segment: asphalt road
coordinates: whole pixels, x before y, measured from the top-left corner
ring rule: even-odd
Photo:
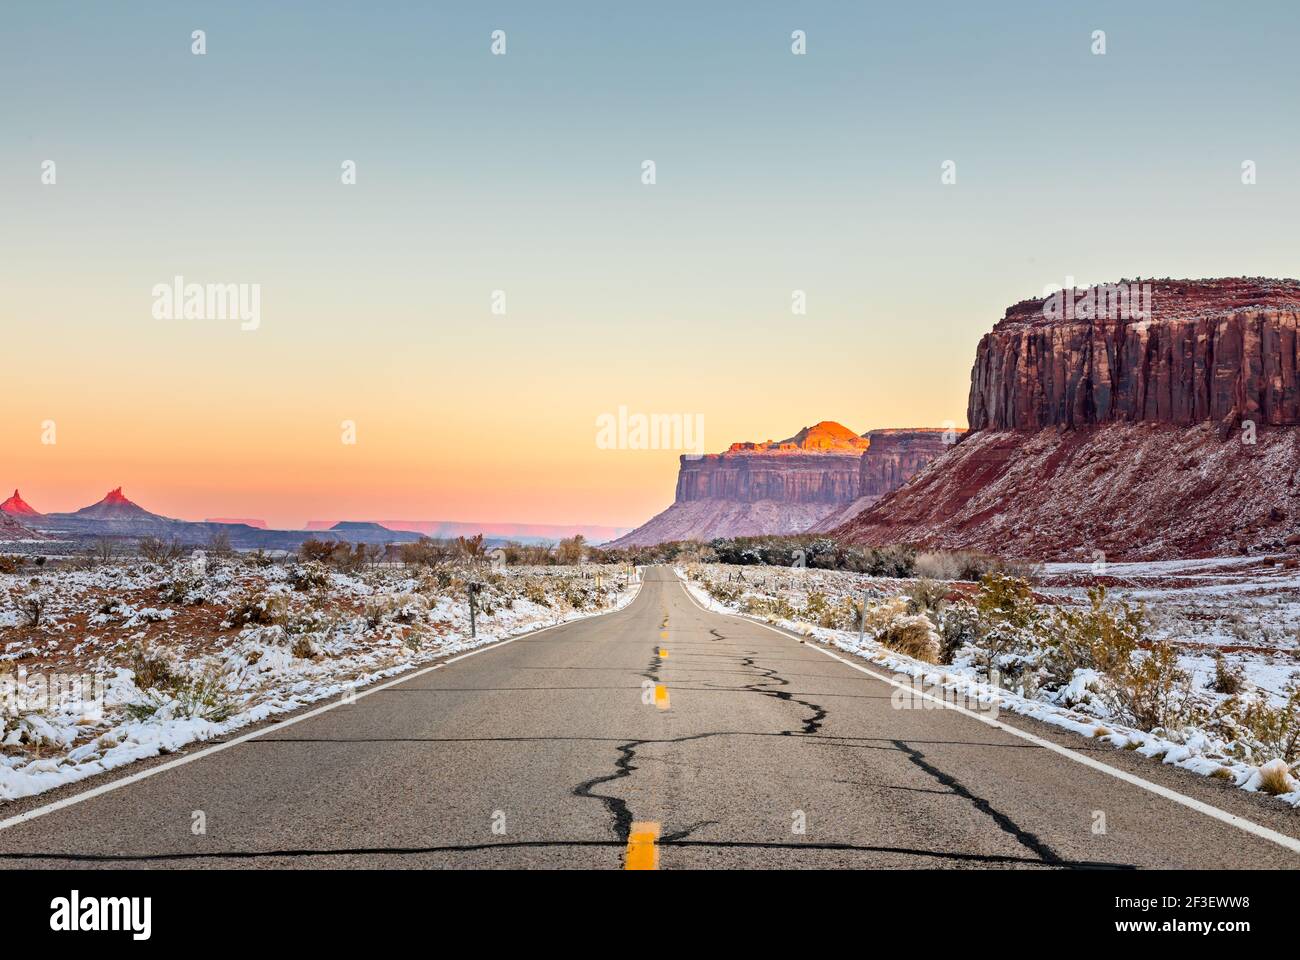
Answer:
[[[651,568],[638,598],[624,610],[517,639],[294,724],[0,831],[0,867],[386,867],[413,868],[580,867],[868,867],[873,868],[1300,867],[1300,853],[951,710],[895,709],[890,686],[793,638],[744,619],[704,612],[667,568]],[[1292,836],[1300,835],[1300,811],[1004,712],[1001,720],[1250,822]],[[0,820],[150,767],[136,767],[0,809]],[[199,810],[206,832],[195,834]]]

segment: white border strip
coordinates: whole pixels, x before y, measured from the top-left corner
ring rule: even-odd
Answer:
[[[548,631],[618,613],[629,608],[639,596],[645,581],[643,574],[632,599],[622,607],[599,614],[547,626],[486,645],[410,673],[405,673],[379,685],[356,692],[350,700],[339,700],[198,751],[101,785],[86,791],[36,808],[0,821],[1,831],[116,790],[164,772],[284,729],[342,706],[351,705],[362,698],[427,674],[481,653],[497,649],[521,639],[534,637]]]
[[[1258,837],[1267,840],[1296,853],[1300,853],[1300,839],[1273,830],[1105,763],[1013,726],[1007,725],[985,714],[973,711],[903,683],[890,676],[872,670],[826,649],[816,643],[805,641],[805,645],[852,668],[915,696],[919,696],[992,727],[1027,741],[1069,759]],[[732,615],[769,630],[787,639],[794,640],[794,635],[763,622],[736,613]],[[721,615],[704,607],[691,594],[684,581],[678,576],[678,581],[689,600],[703,612]]]

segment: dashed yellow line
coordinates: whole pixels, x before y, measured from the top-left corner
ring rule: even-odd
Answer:
[[[658,656],[662,659],[668,658],[669,654],[667,648],[661,646],[658,651]]]
[[[658,866],[658,851],[657,842],[661,829],[660,824],[656,822],[634,822],[630,829],[625,858],[625,870],[656,870]]]
[[[670,706],[668,688],[663,684],[656,684],[655,689],[655,705],[662,710],[667,710]]]

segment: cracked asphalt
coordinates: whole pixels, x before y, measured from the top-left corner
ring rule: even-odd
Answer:
[[[950,710],[893,709],[891,687],[788,637],[746,620],[702,611],[667,568],[650,568],[638,599],[619,613],[576,622],[503,645],[285,728],[0,831],[0,867],[171,867],[622,868],[632,824],[657,824],[659,868],[1098,868],[1300,867],[1295,853]],[[1264,826],[1295,836],[1300,815],[1275,802],[1004,713],[1000,719]],[[0,810],[0,819],[135,772],[138,766]],[[207,833],[193,834],[194,811],[202,811]]]

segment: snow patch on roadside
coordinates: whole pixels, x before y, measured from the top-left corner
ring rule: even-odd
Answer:
[[[1062,728],[1098,742],[1106,742],[1119,749],[1131,750],[1197,774],[1222,778],[1249,792],[1259,792],[1262,777],[1275,765],[1286,773],[1286,764],[1276,760],[1258,767],[1223,755],[1220,744],[1202,732],[1195,732],[1182,743],[1043,701],[1031,699],[976,679],[970,667],[928,664],[889,650],[869,637],[859,643],[858,634],[780,618],[762,619],[742,612],[736,606],[720,602],[693,581],[680,566],[673,570],[691,596],[703,607],[714,612],[769,624],[839,649],[889,669],[899,675],[922,681],[928,692],[943,691],[970,701],[1007,710]],[[1068,703],[1086,700],[1087,677],[1081,671],[1060,699]],[[1300,781],[1287,775],[1292,790],[1275,798],[1300,809]]]
[[[116,667],[106,679],[101,714],[89,715],[78,705],[24,713],[11,723],[0,747],[28,749],[0,757],[0,802],[27,797],[148,758],[175,752],[190,744],[207,741],[302,707],[347,694],[425,665],[493,643],[549,627],[622,610],[634,600],[644,580],[639,569],[636,578],[627,586],[610,576],[615,595],[607,607],[559,612],[554,608],[518,597],[511,608],[480,615],[477,637],[470,638],[466,606],[443,598],[421,615],[453,625],[451,632],[418,648],[406,647],[400,639],[366,636],[340,628],[329,634],[319,657],[305,658],[291,654],[283,626],[245,626],[233,643],[214,655],[176,664],[179,672],[192,676],[215,665],[235,704],[229,717],[220,721],[185,715],[178,700],[165,701],[146,719],[128,719],[127,707],[156,692],[140,690],[132,669]],[[124,627],[171,620],[174,610],[125,608],[97,616],[124,616]],[[363,597],[376,592],[370,585],[343,574],[331,576],[332,592]],[[106,730],[71,750],[67,749],[86,729],[107,726]],[[31,759],[30,748],[51,754]],[[79,574],[75,578],[83,584],[90,577]]]

